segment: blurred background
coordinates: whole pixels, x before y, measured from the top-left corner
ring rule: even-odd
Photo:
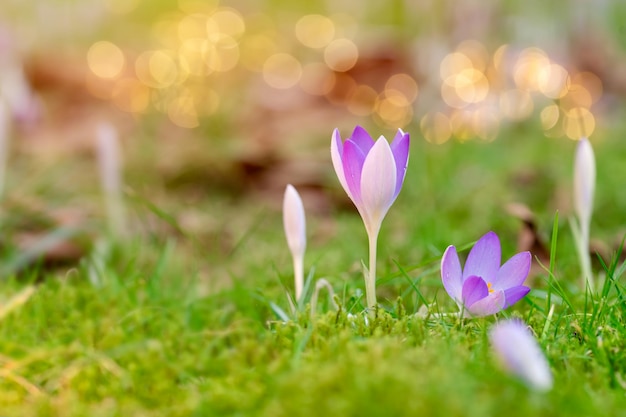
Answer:
[[[611,128],[622,123],[623,99],[626,89],[626,3],[619,0],[580,0],[541,2],[519,0],[372,0],[313,1],[257,0],[221,1],[216,0],[3,0],[0,6],[0,89],[11,134],[5,213],[29,213],[28,228],[13,218],[15,228],[35,229],[33,218],[45,217],[41,224],[80,224],[100,209],[93,197],[98,179],[93,164],[96,130],[104,122],[119,132],[127,186],[124,192],[131,201],[148,208],[171,229],[210,230],[223,245],[237,247],[238,238],[229,243],[218,216],[207,218],[190,208],[169,220],[170,209],[193,206],[208,195],[258,195],[278,208],[286,182],[300,187],[312,212],[328,212],[330,202],[318,192],[332,180],[328,151],[331,132],[337,126],[346,137],[357,123],[390,138],[398,127],[410,131],[413,140],[435,147],[456,143],[497,141],[506,136],[529,136],[565,142],[588,136],[601,143]]]

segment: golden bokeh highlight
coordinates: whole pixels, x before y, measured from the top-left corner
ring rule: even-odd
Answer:
[[[265,61],[263,69],[263,77],[266,83],[270,86],[279,89],[286,89],[292,87],[298,83],[302,75],[302,67],[299,61],[291,55],[286,53],[278,53],[271,56]]]
[[[578,107],[590,108],[593,103],[593,98],[590,92],[583,86],[579,84],[573,83],[568,87],[567,92],[560,101],[561,106],[565,109],[570,109]]]
[[[544,73],[547,71],[551,63],[547,55],[542,49],[532,47],[524,49],[520,54],[513,68],[513,79],[518,89],[531,92],[536,91],[540,91],[542,83],[545,77]]]
[[[210,40],[214,40],[215,36],[219,37],[225,35],[235,39],[240,38],[245,33],[246,27],[245,21],[241,15],[237,10],[230,8],[221,8],[208,17],[206,24],[206,30]]]
[[[394,90],[388,90],[378,96],[375,105],[375,110],[374,119],[381,125],[389,127],[398,127],[402,128],[408,124],[412,118],[413,114],[413,110],[411,104],[404,95]]]
[[[559,120],[560,114],[560,110],[559,105],[553,104],[547,106],[541,110],[540,115],[540,120],[543,130],[549,130],[555,127]]]
[[[488,52],[486,48],[483,44],[478,41],[474,40],[467,40],[460,43],[457,47],[457,51],[469,59],[473,68],[483,73],[486,69],[490,59]]]
[[[277,52],[277,46],[275,41],[269,36],[265,34],[258,34],[256,35],[249,36],[242,40],[239,45],[241,57],[240,58],[241,63],[249,70],[255,72],[262,72],[264,63],[269,57]]]
[[[237,41],[229,35],[220,35],[214,37],[208,46],[204,57],[206,65],[210,70],[218,72],[227,72],[234,68],[238,63],[240,55]]]
[[[591,110],[593,105],[602,96],[602,84],[599,78],[590,72],[571,72],[563,66],[551,60],[546,52],[539,48],[532,47],[516,52],[508,45],[500,45],[491,56],[482,43],[474,40],[468,40],[461,43],[441,61],[439,69],[441,97],[448,109],[437,114],[429,114],[421,120],[422,129],[428,132],[429,141],[435,143],[443,141],[448,135],[434,132],[447,132],[449,125],[450,135],[462,141],[475,137],[489,142],[497,137],[503,119],[519,123],[533,116],[535,106],[543,106],[539,116],[542,127],[547,136],[575,136],[584,131],[588,136],[595,129],[595,119]]]
[[[500,96],[500,112],[503,117],[513,121],[521,121],[529,117],[533,113],[534,106],[532,98],[528,91],[517,89],[512,89],[503,92]]]
[[[417,82],[409,75],[405,73],[399,73],[393,75],[389,78],[385,84],[385,90],[401,94],[405,97],[408,102],[413,103],[417,99],[419,90]]]
[[[174,17],[169,15],[166,17],[162,17],[153,24],[150,30],[150,34],[151,36],[161,48],[175,50],[178,46],[180,42],[179,32],[178,27],[180,22]]]
[[[444,82],[441,86],[440,94],[445,104],[452,108],[461,109],[469,104],[461,98],[456,90],[455,85],[450,83]]]
[[[586,107],[577,107],[565,111],[563,119],[563,130],[568,138],[575,140],[578,140],[583,137],[589,137],[595,129],[595,119],[592,113]]]
[[[167,114],[171,122],[180,127],[187,128],[194,128],[199,126],[198,112],[192,96],[188,91],[184,91],[175,98],[167,103]]]
[[[195,13],[184,16],[178,23],[178,34],[179,40],[183,42],[191,39],[208,40],[207,23],[209,17],[205,14]]]
[[[320,49],[325,47],[334,39],[335,33],[335,24],[331,19],[325,16],[317,14],[310,14],[302,17],[296,22],[295,29],[295,34],[298,41],[308,48]]]
[[[445,82],[451,77],[455,77],[458,73],[468,68],[474,68],[471,59],[464,54],[459,52],[454,52],[445,56],[440,65],[440,75],[441,79]]]
[[[509,44],[504,44],[497,48],[495,52],[493,53],[492,62],[494,69],[497,73],[502,73],[506,71],[505,64],[505,60],[507,53],[509,50]]]
[[[200,77],[209,75],[212,71],[207,65],[206,60],[211,45],[208,40],[199,38],[193,38],[183,41],[178,50],[178,61],[180,66],[180,70],[185,76],[189,75],[198,76]]]
[[[552,63],[543,68],[539,75],[539,91],[548,98],[554,99],[558,99],[567,94],[570,81],[569,79],[569,75],[566,69],[560,65]]]
[[[150,103],[150,91],[145,85],[138,80],[133,78],[125,78],[117,81],[113,90],[111,97],[112,101],[120,110],[131,113],[142,113],[146,111]]]
[[[351,94],[354,92],[358,85],[352,76],[346,73],[334,73],[335,81],[332,89],[328,95],[326,95],[327,100],[332,104],[340,106],[344,106],[346,102],[350,99]]]
[[[430,112],[423,116],[420,122],[420,128],[423,135],[428,142],[435,144],[442,144],[446,142],[450,139],[452,132],[449,118],[444,113],[438,112]]]
[[[97,76],[101,78],[110,79],[118,77],[123,71],[125,64],[125,57],[122,51],[118,46],[111,42],[105,41],[99,41],[93,44],[92,44],[87,53],[87,61],[90,71]]]
[[[133,113],[142,113],[152,109],[168,115],[173,124],[187,128],[199,126],[201,118],[213,115],[223,106],[232,105],[232,100],[223,100],[239,82],[247,80],[250,76],[261,77],[271,88],[286,89],[297,86],[308,95],[323,98],[357,116],[370,118],[381,126],[393,128],[407,126],[423,103],[418,103],[421,88],[411,70],[402,66],[375,79],[369,75],[369,61],[354,69],[361,59],[359,47],[354,39],[362,28],[355,16],[348,14],[303,14],[279,25],[268,13],[244,13],[236,8],[221,6],[219,0],[178,0],[179,11],[164,14],[152,25],[150,34],[155,44],[147,50],[124,50],[110,41],[97,41],[89,48],[86,55],[89,71],[85,78],[85,87],[95,97],[110,101],[122,110]],[[467,40],[460,43],[443,58],[439,66],[440,109],[421,116],[420,127],[426,140],[432,143],[444,143],[453,137],[460,141],[475,139],[490,141],[496,138],[503,123],[524,121],[536,115],[546,136],[576,138],[593,134],[596,125],[595,104],[602,98],[603,86],[599,77],[589,71],[581,71],[554,60],[542,49],[535,47],[521,49],[505,44],[499,46],[491,53],[481,41]],[[133,12],[140,0],[104,0],[104,6],[112,13],[120,15]]]
[[[300,86],[302,90],[311,95],[322,96],[328,95],[333,89],[336,83],[336,78],[335,73],[330,70],[324,63],[311,63],[304,66],[302,72],[302,76],[300,80]]]
[[[472,127],[477,137],[482,140],[488,142],[495,140],[499,132],[500,126],[500,118],[497,110],[486,106],[484,106],[475,110],[472,115]]]
[[[344,72],[353,68],[357,61],[359,56],[359,52],[355,43],[349,39],[337,39],[330,42],[324,51],[324,60],[327,66],[337,72]]]
[[[160,89],[167,88],[180,80],[178,66],[176,62],[176,57],[173,51],[168,51],[161,50],[157,51],[147,51],[138,56],[135,62],[135,72],[137,77],[141,82],[150,87]]]
[[[600,98],[602,96],[603,90],[602,82],[598,76],[590,72],[585,71],[577,73],[571,76],[571,84],[581,86],[586,89],[589,93],[591,97],[591,102],[596,103]]]
[[[358,85],[351,93],[348,99],[347,108],[352,114],[359,116],[368,116],[373,113],[377,104],[378,94],[373,88],[367,85]]]
[[[448,77],[448,79],[444,82],[451,85],[455,91],[456,95],[466,104],[477,103],[484,100],[486,98],[489,91],[489,84],[485,75],[481,72],[473,68],[465,68],[454,76]]]

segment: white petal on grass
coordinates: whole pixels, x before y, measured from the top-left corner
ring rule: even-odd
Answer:
[[[385,138],[381,136],[376,142],[366,157],[363,167],[361,178],[361,194],[364,210],[367,216],[367,220],[366,228],[371,232],[377,231],[380,227],[382,221],[393,202],[395,194],[396,178],[396,169],[394,156],[388,143]]]
[[[593,206],[593,200],[596,176],[596,172],[594,152],[588,139],[582,138],[578,145],[575,158],[574,175],[574,207],[581,223],[588,223],[591,217]]]
[[[547,361],[535,338],[526,327],[523,322],[516,320],[511,320],[497,323],[490,331],[490,338],[492,346],[497,355],[508,370],[524,380],[528,386],[539,391],[547,391],[551,389],[553,385],[553,377]]]

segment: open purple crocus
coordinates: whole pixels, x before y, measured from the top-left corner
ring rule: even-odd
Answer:
[[[468,312],[471,317],[479,317],[494,314],[514,304],[525,296],[531,290],[523,284],[529,272],[531,264],[531,254],[527,252],[518,253],[508,260],[504,265],[500,266],[501,256],[500,240],[494,232],[489,232],[478,240],[470,252],[462,270],[455,246],[449,246],[444,253],[441,264],[441,274],[443,283],[447,292],[456,302],[462,312]]]
[[[400,192],[405,177],[409,155],[409,134],[399,129],[390,145],[382,135],[375,141],[366,130],[357,125],[351,136],[344,143],[337,128],[333,133],[331,141],[331,154],[333,165],[341,185],[355,205],[363,220],[369,239],[370,265],[366,279],[366,291],[368,307],[373,309],[376,305],[375,286],[376,252],[377,239],[383,219]]]
[[[390,145],[382,135],[376,142],[363,127],[356,126],[351,136],[343,144],[338,128],[333,132],[331,144],[331,155],[333,164],[339,180],[344,189],[359,211],[369,233],[379,228],[387,212],[400,192],[404,180],[408,162],[409,150],[409,134],[399,129]]]

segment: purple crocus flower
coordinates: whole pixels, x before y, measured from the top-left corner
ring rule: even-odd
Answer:
[[[366,290],[368,307],[373,308],[376,304],[375,290],[376,244],[382,221],[401,190],[407,168],[409,153],[409,135],[399,129],[390,145],[382,135],[375,142],[367,131],[358,125],[349,138],[344,143],[337,128],[333,133],[331,143],[331,154],[333,165],[341,185],[355,205],[363,220],[369,238],[370,248],[370,266],[366,280]]]
[[[531,264],[531,254],[527,252],[518,253],[500,267],[501,251],[499,237],[493,232],[489,232],[479,239],[471,250],[462,270],[455,246],[449,246],[442,257],[441,268],[442,281],[447,292],[457,303],[462,312],[467,311],[471,317],[479,317],[494,314],[512,305],[521,299],[531,290],[527,287],[522,285],[529,272]]]
[[[409,135],[399,129],[391,145],[387,141],[382,135],[375,142],[364,128],[356,126],[351,136],[344,143],[337,128],[333,133],[331,147],[331,155],[333,164],[339,180],[344,189],[357,208],[363,219],[368,232],[379,228],[388,210],[400,192],[405,176],[409,153]]]

